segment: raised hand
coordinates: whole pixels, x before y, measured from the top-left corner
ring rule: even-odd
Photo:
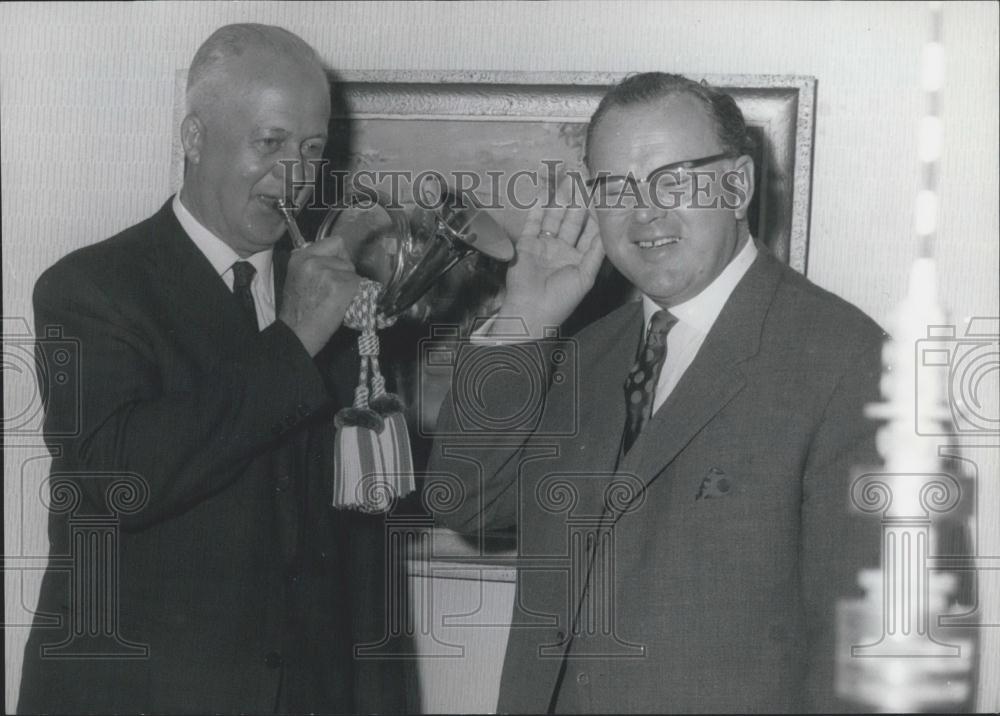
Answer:
[[[340,326],[349,305],[359,289],[360,279],[342,238],[334,236],[294,250],[290,256],[283,294],[282,307],[278,318],[288,325],[300,340],[310,355],[316,355]]]
[[[605,254],[596,223],[583,205],[569,208],[571,180],[567,177],[559,185],[553,207],[545,208],[541,201],[531,209],[516,245],[516,257],[507,272],[505,295],[498,317],[521,318],[533,337],[542,337],[542,329],[547,326],[558,326],[569,316],[593,284]]]

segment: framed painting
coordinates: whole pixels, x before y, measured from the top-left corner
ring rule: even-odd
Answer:
[[[335,80],[336,162],[343,162],[348,171],[409,171],[415,176],[436,171],[450,179],[476,185],[476,195],[494,210],[493,215],[514,237],[519,233],[525,214],[512,205],[503,190],[513,185],[516,192],[532,189],[528,172],[537,172],[541,185],[582,164],[587,122],[606,90],[627,75],[608,73],[357,71],[341,73]],[[751,232],[785,262],[804,274],[807,264],[816,79],[809,77],[780,75],[707,75],[697,77],[731,94],[743,112],[756,146],[757,190],[751,210]]]

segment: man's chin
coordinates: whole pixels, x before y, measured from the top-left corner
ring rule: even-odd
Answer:
[[[662,277],[657,277],[657,280],[638,281],[633,283],[642,293],[649,297],[661,306],[668,305],[674,305],[681,302],[686,299],[684,295],[689,288],[677,282],[664,281]]]
[[[655,265],[651,266],[641,266],[637,271],[635,266],[630,266],[632,270],[626,271],[619,269],[629,282],[643,293],[649,296],[663,295],[668,296],[676,292],[678,287],[675,281],[670,280],[667,269]]]
[[[285,235],[284,226],[280,231],[269,233],[265,235],[256,235],[253,239],[254,252],[257,252],[272,249],[281,239]]]
[[[254,247],[254,252],[266,250],[273,247],[286,233],[286,227],[283,220],[276,220],[258,221],[248,227],[244,232],[243,238],[246,245]]]

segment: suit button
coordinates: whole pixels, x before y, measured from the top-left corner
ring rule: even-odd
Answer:
[[[283,474],[276,478],[275,492],[279,494],[287,490],[290,482],[290,478],[287,474]]]
[[[586,685],[590,683],[589,675],[584,672],[580,672],[577,677],[577,682],[581,685]]]
[[[280,654],[276,651],[271,651],[264,656],[264,663],[269,668],[276,669],[283,665],[283,660]]]

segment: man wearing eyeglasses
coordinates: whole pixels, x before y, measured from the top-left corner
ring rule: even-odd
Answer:
[[[441,484],[458,479],[461,499],[441,510],[440,521],[463,532],[516,526],[520,561],[516,597],[498,707],[500,712],[728,712],[837,710],[833,686],[835,600],[852,594],[857,569],[878,564],[877,524],[852,515],[848,505],[851,470],[874,462],[873,425],[863,417],[863,406],[877,400],[883,332],[870,318],[782,264],[750,235],[746,214],[754,191],[754,167],[742,114],[732,99],[716,89],[673,75],[646,73],[626,79],[603,98],[589,125],[586,152],[594,209],[572,208],[537,210],[528,219],[494,327],[514,321],[539,340],[533,353],[521,344],[480,345],[462,355],[455,376],[474,361],[482,382],[456,382],[442,409],[432,468]],[[563,323],[592,285],[604,255],[643,295],[592,324],[568,342],[545,338],[545,327]],[[470,416],[540,415],[530,430],[485,434],[467,420]],[[484,365],[524,365],[536,355],[532,370],[483,370]]]

